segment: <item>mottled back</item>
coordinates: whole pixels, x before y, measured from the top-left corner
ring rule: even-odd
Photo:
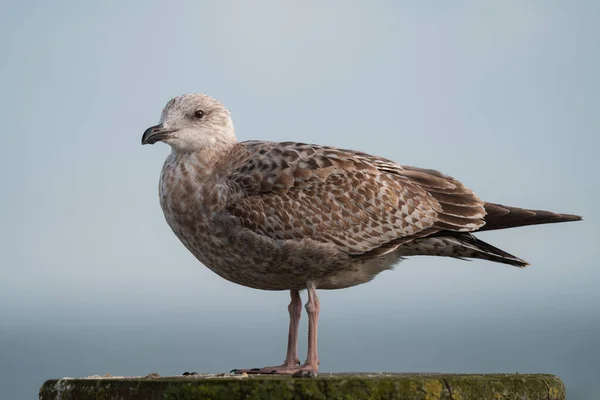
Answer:
[[[228,211],[239,219],[244,227],[274,239],[300,239],[309,238],[319,241],[334,243],[341,250],[355,256],[378,256],[389,253],[403,243],[444,230],[463,232],[474,231],[484,224],[485,211],[481,200],[459,182],[436,171],[400,166],[389,160],[360,152],[329,147],[290,142],[279,143],[251,141],[240,143],[227,157],[227,176],[225,180],[232,193],[238,193],[227,206]]]

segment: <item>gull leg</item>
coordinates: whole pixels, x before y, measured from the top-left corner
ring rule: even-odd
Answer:
[[[285,363],[281,366],[273,367],[258,368],[247,370],[233,370],[232,373],[265,374],[283,374],[292,375],[295,377],[317,377],[319,361],[317,349],[318,325],[318,319],[320,308],[315,286],[312,283],[307,285],[308,301],[305,306],[308,316],[308,351],[307,358],[304,364],[298,365],[298,359],[296,355],[297,334],[298,326],[301,310],[301,301],[298,291],[291,291],[292,300],[289,307],[290,315],[290,330],[288,344],[288,351]]]
[[[233,370],[232,373],[267,374],[283,374],[292,375],[295,377],[317,377],[319,361],[317,348],[318,328],[318,318],[320,310],[320,306],[319,301],[314,284],[309,283],[307,287],[308,297],[308,301],[305,306],[308,316],[308,351],[307,358],[304,364],[298,365],[298,359],[296,355],[297,334],[298,326],[301,310],[301,301],[298,291],[291,291],[292,300],[289,306],[290,316],[290,331],[289,335],[287,356],[284,365],[275,367],[258,368],[247,370]]]
[[[300,294],[298,290],[291,290],[290,293],[291,297],[291,301],[288,308],[290,319],[288,338],[288,344],[286,358],[284,362],[284,366],[295,366],[301,364],[297,356],[297,345],[299,322],[301,317],[302,307]]]
[[[307,288],[308,296],[308,301],[305,306],[308,316],[308,348],[307,359],[303,365],[295,368],[293,375],[297,377],[314,377],[317,375],[319,362],[317,341],[318,343],[318,320],[320,309],[320,304],[314,284],[309,284]]]
[[[291,300],[288,309],[290,318],[286,358],[283,365],[249,369],[235,369],[230,372],[238,374],[244,373],[253,374],[268,374],[287,373],[288,368],[292,373],[297,371],[300,362],[297,356],[297,348],[298,330],[302,309],[302,303],[299,291],[297,290],[290,290]]]

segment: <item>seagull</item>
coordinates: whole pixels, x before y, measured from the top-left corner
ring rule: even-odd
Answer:
[[[148,128],[143,134],[141,144],[167,143],[172,149],[163,166],[159,182],[160,204],[168,225],[183,244],[201,263],[226,280],[248,287],[265,290],[289,290],[291,298],[288,308],[290,320],[286,358],[282,365],[248,369],[235,369],[232,373],[266,373],[313,377],[318,373],[317,331],[320,305],[316,289],[341,289],[365,283],[408,256],[422,255],[485,260],[521,267],[528,265],[525,261],[474,237],[473,232],[501,229],[530,225],[582,220],[580,216],[519,208],[484,202],[460,182],[435,170],[400,165],[390,160],[357,151],[297,142],[237,141],[230,112],[218,101],[204,94],[186,94],[170,100],[163,109],[159,124]],[[300,364],[297,354],[298,327],[302,311],[301,290],[307,290],[308,298],[305,308],[308,315],[308,351],[306,361]]]

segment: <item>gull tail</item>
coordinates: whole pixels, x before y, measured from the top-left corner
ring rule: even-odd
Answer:
[[[475,237],[471,234],[444,230],[427,237],[415,239],[398,247],[398,253],[401,257],[418,255],[441,256],[451,257],[459,259],[481,259],[510,265],[522,268],[530,265],[525,261],[483,241]],[[484,218],[486,223],[475,232],[517,227],[530,225],[563,222],[582,220],[581,216],[566,214],[560,214],[547,211],[523,209],[490,203],[485,203],[484,206],[487,214]]]
[[[411,242],[402,245],[398,248],[398,252],[402,257],[407,256],[423,255],[432,256],[443,256],[461,259],[481,259],[510,265],[522,268],[530,264],[525,261],[485,242],[476,238],[472,235],[468,233],[445,232],[438,235],[424,238],[417,239]]]
[[[510,265],[522,268],[530,265],[527,262],[507,252],[489,244],[481,240],[470,234],[461,234],[454,237],[454,239],[460,244],[461,251],[468,253],[463,258],[476,258]]]
[[[532,210],[513,207],[490,203],[484,203],[485,210],[487,214],[484,218],[486,224],[476,231],[483,231],[503,229],[531,225],[553,223],[575,221],[583,220],[581,216],[568,214],[560,214],[552,212],[540,210]]]

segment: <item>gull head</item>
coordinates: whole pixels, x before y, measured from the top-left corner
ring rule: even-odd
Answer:
[[[213,147],[226,147],[236,143],[236,139],[230,113],[220,102],[204,94],[187,94],[171,99],[165,106],[160,119],[160,123],[147,129],[142,136],[142,144],[153,144],[160,141],[166,143],[172,147],[173,151],[180,152],[192,152]]]

